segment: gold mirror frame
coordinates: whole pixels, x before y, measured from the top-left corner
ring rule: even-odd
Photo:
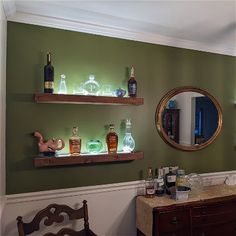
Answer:
[[[223,117],[221,108],[218,102],[211,94],[204,90],[196,87],[189,86],[186,86],[182,87],[178,87],[171,90],[165,95],[164,96],[159,103],[156,110],[155,119],[157,129],[160,135],[165,142],[171,146],[179,150],[186,151],[190,151],[188,152],[200,150],[207,147],[208,146],[214,141],[220,132],[223,124]],[[204,95],[210,98],[212,102],[213,102],[217,110],[218,114],[218,125],[216,130],[210,139],[209,139],[205,142],[201,144],[189,146],[185,146],[180,144],[169,138],[163,128],[162,117],[163,112],[167,105],[167,102],[174,96],[183,92],[196,92]]]

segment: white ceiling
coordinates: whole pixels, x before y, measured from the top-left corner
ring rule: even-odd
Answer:
[[[109,0],[103,1],[77,1],[59,1],[53,0],[49,1],[45,1],[30,0],[26,1],[16,0],[12,1],[8,0],[3,0],[8,20],[50,26],[60,28],[64,28],[79,31],[129,39],[140,41],[163,44],[219,53],[236,56],[236,1],[221,0],[215,1],[207,1],[203,0],[193,1],[189,0],[183,1],[162,1],[158,0],[154,1],[126,1],[122,0],[118,1]]]

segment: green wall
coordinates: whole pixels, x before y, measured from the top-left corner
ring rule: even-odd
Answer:
[[[7,39],[7,98],[6,157],[6,177],[7,194],[102,184],[138,180],[146,177],[146,168],[150,165],[154,168],[166,165],[178,165],[185,169],[187,173],[194,172],[202,173],[206,172],[223,171],[236,169],[235,137],[236,131],[236,110],[233,103],[236,99],[236,62],[235,57],[214,54],[132,41],[112,38],[18,23],[9,22]],[[224,123],[222,131],[213,144],[202,150],[195,152],[185,152],[176,150],[164,143],[157,131],[155,125],[155,113],[156,107],[162,96],[169,90],[176,87],[186,85],[196,86],[206,90],[216,97],[222,107]],[[131,118],[133,123],[133,133],[136,143],[136,150],[144,151],[144,159],[126,163],[106,164],[79,166],[80,165],[52,168],[34,168],[33,159],[37,152],[37,144],[35,138],[31,135],[33,131],[38,130],[44,134],[45,138],[60,137],[66,140],[67,145],[64,151],[68,151],[68,140],[73,126],[79,125],[79,134],[82,139],[82,149],[85,150],[85,144],[88,139],[95,138],[105,139],[106,131],[105,124],[114,123],[121,142],[123,135],[121,123],[124,118]],[[138,97],[144,97],[144,106],[75,105],[63,104],[35,104],[33,97],[34,92],[43,92],[43,67],[46,62],[46,51],[51,51],[53,64],[55,69],[55,81],[57,90],[60,74],[66,74],[70,92],[75,83],[85,82],[89,74],[93,73],[101,84],[111,83],[114,89],[120,87],[126,88],[127,78],[127,67],[134,65],[136,69],[136,76],[138,84]]]

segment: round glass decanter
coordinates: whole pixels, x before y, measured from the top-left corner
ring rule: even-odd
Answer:
[[[67,89],[66,82],[65,78],[66,80],[66,76],[63,74],[62,73],[60,82],[59,87],[58,94],[67,94]]]
[[[102,148],[103,148],[103,144],[102,143],[100,140],[89,140],[86,144],[86,148],[89,153],[97,153],[101,152]]]
[[[95,80],[95,76],[91,74],[90,76],[89,74],[89,78],[84,84],[84,89],[87,91],[88,95],[98,95],[99,93],[100,87],[99,83]]]
[[[128,119],[126,121],[126,131],[123,141],[123,151],[126,152],[132,152],[134,150],[135,146],[135,142],[132,136],[131,131],[131,121],[132,120]]]

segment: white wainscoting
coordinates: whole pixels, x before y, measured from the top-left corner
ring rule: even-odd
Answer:
[[[51,203],[67,204],[73,207],[79,207],[84,199],[88,200],[89,216],[89,222],[92,229],[100,236],[132,236],[136,235],[135,218],[135,197],[140,194],[144,194],[144,181],[135,181],[130,182],[84,187],[46,191],[22,194],[6,195],[6,204],[3,216],[3,226],[4,232],[3,236],[17,236],[16,219],[17,215],[22,215],[26,221],[30,221],[36,212]],[[225,178],[231,174],[236,174],[236,171],[228,171],[226,172],[222,172],[202,174],[201,175],[204,181],[204,185],[224,184]],[[36,233],[35,236],[39,236],[41,235]]]
[[[135,198],[139,193],[139,189],[143,190],[143,181],[137,181],[133,182],[130,182],[114,184],[94,186],[48,191],[23,194],[10,195],[6,196],[6,206],[4,210],[4,236],[17,236],[16,221],[16,217],[19,215],[23,215],[26,221],[32,219],[32,216],[39,210],[51,203],[67,204],[75,208],[79,207],[84,199],[88,200],[89,219],[90,227],[100,236],[110,235],[131,236],[136,234],[135,223]],[[36,234],[35,235],[40,236],[40,234]]]

